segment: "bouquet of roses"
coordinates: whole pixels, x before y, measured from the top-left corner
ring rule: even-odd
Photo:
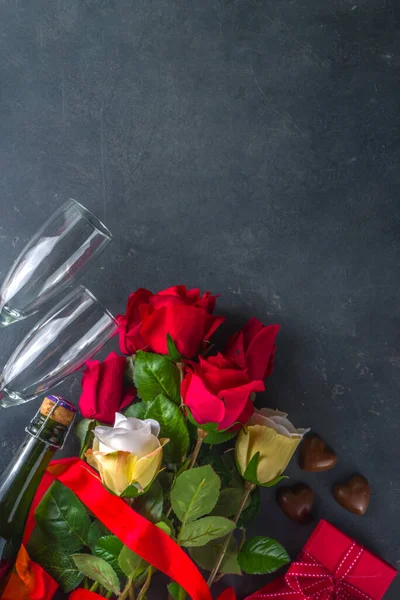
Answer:
[[[84,418],[77,426],[76,432],[81,441],[81,455],[91,467],[85,467],[113,494],[122,498],[135,511],[162,530],[202,569],[209,572],[208,586],[225,574],[271,573],[290,561],[286,551],[277,541],[261,536],[246,540],[246,525],[257,515],[260,503],[259,486],[272,486],[279,481],[305,431],[294,427],[285,414],[275,410],[254,408],[255,394],[264,390],[264,381],[272,373],[278,325],[264,326],[254,318],[229,340],[222,353],[214,351],[210,338],[226,319],[213,315],[217,297],[178,285],[156,294],[141,288],[130,296],[125,315],[119,316],[121,357],[113,352],[103,362],[89,361],[84,372],[79,407]],[[28,554],[68,593],[79,587],[96,592],[100,597],[143,600],[147,594],[155,568],[126,546],[89,512],[82,502],[60,482],[54,482],[35,510],[36,527],[28,543]],[[171,580],[168,589],[170,598],[182,600],[187,597],[184,589]]]

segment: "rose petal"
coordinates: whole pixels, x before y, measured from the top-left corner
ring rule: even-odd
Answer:
[[[150,484],[160,469],[162,458],[162,446],[161,446],[150,454],[144,457],[139,459],[135,466],[133,473],[133,480],[139,484],[144,489]],[[167,440],[163,440],[163,445],[169,441]]]
[[[264,327],[251,341],[246,351],[246,361],[249,377],[252,379],[264,379],[267,375],[271,373],[272,367],[270,364],[271,358],[274,354],[275,340],[280,328],[280,325],[269,325],[271,326]]]
[[[209,391],[205,386],[201,378],[196,374],[190,374],[188,382],[182,383],[182,394],[183,400],[190,410],[196,422],[200,424],[213,423],[220,423],[225,415],[225,407],[223,401]]]
[[[141,330],[141,335],[147,344],[157,353],[164,354],[168,354],[167,339],[167,334],[169,334],[175,342],[179,352],[186,357],[190,358],[195,355],[205,334],[208,329],[208,322],[211,317],[203,310],[192,306],[181,305],[179,306],[169,305],[154,311],[150,316],[143,324]]]
[[[220,430],[227,429],[239,420],[240,415],[244,413],[247,420],[250,407],[249,403],[251,392],[264,391],[264,385],[262,381],[254,381],[233,389],[224,390],[219,393],[219,397],[224,401],[225,409],[225,416],[221,421],[218,428]]]
[[[145,431],[133,431],[120,428],[100,427],[95,428],[94,433],[99,442],[99,450],[102,452],[110,452],[119,451],[129,452],[139,457],[143,456],[158,448],[160,444],[157,437]]]
[[[243,332],[239,331],[233,336],[229,340],[226,348],[224,354],[225,357],[230,360],[241,369],[244,370],[246,369],[246,362],[244,345],[243,336]]]

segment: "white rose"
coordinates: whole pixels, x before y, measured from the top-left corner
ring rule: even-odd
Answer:
[[[311,429],[296,429],[288,419],[288,414],[281,412],[278,410],[273,410],[268,408],[264,408],[260,410],[255,409],[254,413],[248,423],[249,426],[254,425],[261,425],[272,428],[278,433],[284,436],[291,438],[299,437],[302,438]]]
[[[135,486],[142,493],[152,482],[161,468],[163,446],[169,441],[165,439],[159,440],[160,426],[157,421],[150,419],[142,420],[135,418],[128,418],[116,412],[114,427],[102,426],[96,427],[94,431],[95,437],[92,449],[87,451],[86,456],[89,464],[98,470],[104,484],[116,494],[121,495],[130,486]]]
[[[115,422],[113,427],[105,426],[99,426],[94,429],[94,434],[98,442],[98,451],[106,453],[121,451],[129,452],[140,458],[157,449],[160,445],[158,438],[160,431],[160,426],[158,422],[152,419],[141,420],[133,417],[127,417],[117,412],[115,416]]]

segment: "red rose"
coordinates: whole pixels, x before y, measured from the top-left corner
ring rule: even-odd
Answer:
[[[134,388],[124,388],[124,374],[126,363],[125,357],[118,356],[115,352],[111,352],[103,362],[96,360],[87,361],[82,380],[82,391],[79,403],[79,407],[82,414],[85,418],[96,419],[104,423],[113,424],[115,419],[115,413],[120,411],[127,407],[132,401],[135,395]]]
[[[207,292],[201,297],[199,289],[187,290],[185,285],[169,288],[156,294],[144,289],[139,289],[129,297],[126,314],[117,316],[120,326],[120,347],[122,352],[128,355],[145,348],[160,354],[168,354],[167,333],[171,336],[181,354],[186,357],[191,358],[196,354],[202,341],[208,340],[225,318],[212,316],[216,301],[216,297]]]
[[[264,326],[257,318],[252,318],[247,323],[240,331],[231,337],[225,349],[224,356],[230,360],[240,369],[246,370],[251,380],[262,380],[268,377],[273,371],[274,358],[276,347],[275,340],[280,328],[280,325],[274,325]]]
[[[253,403],[250,396],[252,392],[264,391],[264,383],[260,381],[251,381],[246,372],[236,369],[234,365],[220,354],[206,359],[200,358],[200,363],[191,365],[181,385],[181,392],[184,404],[189,408],[196,422],[200,425],[208,423],[218,423],[218,430],[227,429],[238,422],[245,425],[254,411]]]

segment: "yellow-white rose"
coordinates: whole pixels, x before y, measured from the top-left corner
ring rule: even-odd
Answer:
[[[159,471],[161,467],[163,447],[169,440],[165,439],[159,440],[160,427],[157,421],[150,419],[142,420],[135,418],[128,418],[120,413],[116,413],[114,427],[102,426],[96,427],[94,431],[95,438],[92,449],[85,454],[89,464],[98,470],[104,484],[117,495],[121,495],[129,486],[135,485],[139,492],[145,489],[153,480]]]
[[[286,468],[307,430],[303,429],[296,429],[287,418],[287,414],[269,409],[256,410],[250,419],[246,428],[239,433],[236,443],[236,456],[240,471],[244,477],[246,470],[254,456],[259,452],[259,457],[256,469],[256,480],[251,482],[264,485],[272,482],[279,477]]]

